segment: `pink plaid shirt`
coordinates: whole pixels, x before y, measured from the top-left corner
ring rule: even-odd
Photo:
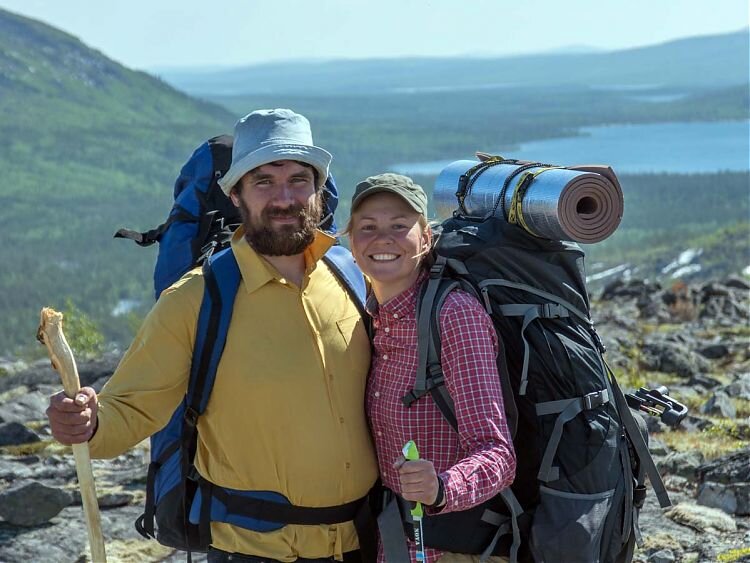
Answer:
[[[392,490],[400,492],[398,473],[392,465],[409,439],[415,440],[422,458],[432,461],[445,486],[446,504],[440,512],[465,510],[490,499],[512,483],[515,473],[515,454],[506,421],[496,361],[497,347],[496,334],[489,317],[479,302],[467,293],[456,290],[448,295],[440,312],[441,358],[447,389],[455,404],[458,433],[445,420],[429,394],[406,409],[401,398],[413,388],[417,366],[416,302],[419,288],[427,275],[423,274],[411,288],[380,306],[368,307],[374,320],[374,351],[366,398],[366,407],[374,437],[382,480]],[[427,561],[436,561],[441,554],[438,550],[426,549]],[[414,561],[414,543],[409,543],[411,555]]]

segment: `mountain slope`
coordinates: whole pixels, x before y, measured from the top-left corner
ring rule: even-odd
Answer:
[[[203,95],[280,94],[389,93],[403,91],[438,91],[442,89],[497,89],[515,86],[652,87],[695,87],[718,88],[747,83],[750,36],[748,28],[734,33],[677,40],[657,45],[604,53],[545,54],[497,58],[414,58],[275,63],[213,71],[186,68],[157,71],[165,80],[186,92]]]
[[[0,138],[4,141],[0,156],[0,223],[4,228],[4,243],[0,248],[0,308],[5,316],[0,327],[0,352],[31,341],[41,305],[61,306],[66,297],[72,298],[80,308],[98,319],[107,319],[109,335],[124,331],[108,314],[120,298],[147,297],[154,254],[111,237],[118,227],[150,228],[162,220],[168,211],[172,183],[181,163],[205,137],[230,130],[234,117],[220,107],[192,99],[151,76],[125,68],[72,37],[50,26],[0,10]]]

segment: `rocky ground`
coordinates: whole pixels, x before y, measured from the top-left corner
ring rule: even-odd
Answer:
[[[670,395],[690,406],[690,413],[678,429],[672,430],[657,418],[650,417],[651,448],[667,484],[674,506],[662,511],[651,493],[641,515],[643,541],[634,558],[639,562],[750,562],[750,284],[739,277],[697,286],[678,284],[668,288],[639,280],[612,282],[597,297],[593,306],[599,332],[609,349],[606,356],[627,392],[642,387],[669,386]],[[87,541],[71,450],[52,441],[44,416],[48,396],[59,389],[59,378],[46,361],[28,365],[18,360],[0,359],[0,562],[85,562]],[[139,537],[132,524],[143,506],[148,450],[145,444],[112,461],[93,461],[109,561],[131,562],[158,561],[183,561],[185,556]],[[81,383],[100,389],[117,364],[118,354],[113,353],[94,361],[79,363]]]

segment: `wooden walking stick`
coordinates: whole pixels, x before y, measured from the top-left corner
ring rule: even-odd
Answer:
[[[37,333],[37,339],[47,347],[53,366],[58,372],[61,378],[65,393],[70,398],[74,398],[80,387],[79,375],[72,351],[63,333],[62,326],[63,315],[50,308],[45,307],[41,311],[40,324]],[[106,557],[99,510],[89,451],[88,443],[80,443],[72,445],[88,533],[92,560],[95,563],[106,562]]]

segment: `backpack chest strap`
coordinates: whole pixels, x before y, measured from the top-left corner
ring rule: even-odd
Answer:
[[[551,466],[561,439],[564,425],[585,410],[591,410],[609,402],[609,393],[606,388],[586,395],[582,397],[540,403],[536,405],[537,416],[559,413],[557,417],[540,465],[538,479],[544,482],[559,480],[559,468]]]
[[[528,370],[530,354],[530,346],[526,338],[525,332],[530,323],[534,320],[539,318],[546,319],[553,319],[566,317],[570,316],[568,309],[563,305],[556,303],[546,303],[542,304],[516,304],[500,305],[500,311],[505,316],[523,316],[521,332],[521,336],[524,346],[524,353],[519,390],[519,396],[525,395],[528,382]]]

